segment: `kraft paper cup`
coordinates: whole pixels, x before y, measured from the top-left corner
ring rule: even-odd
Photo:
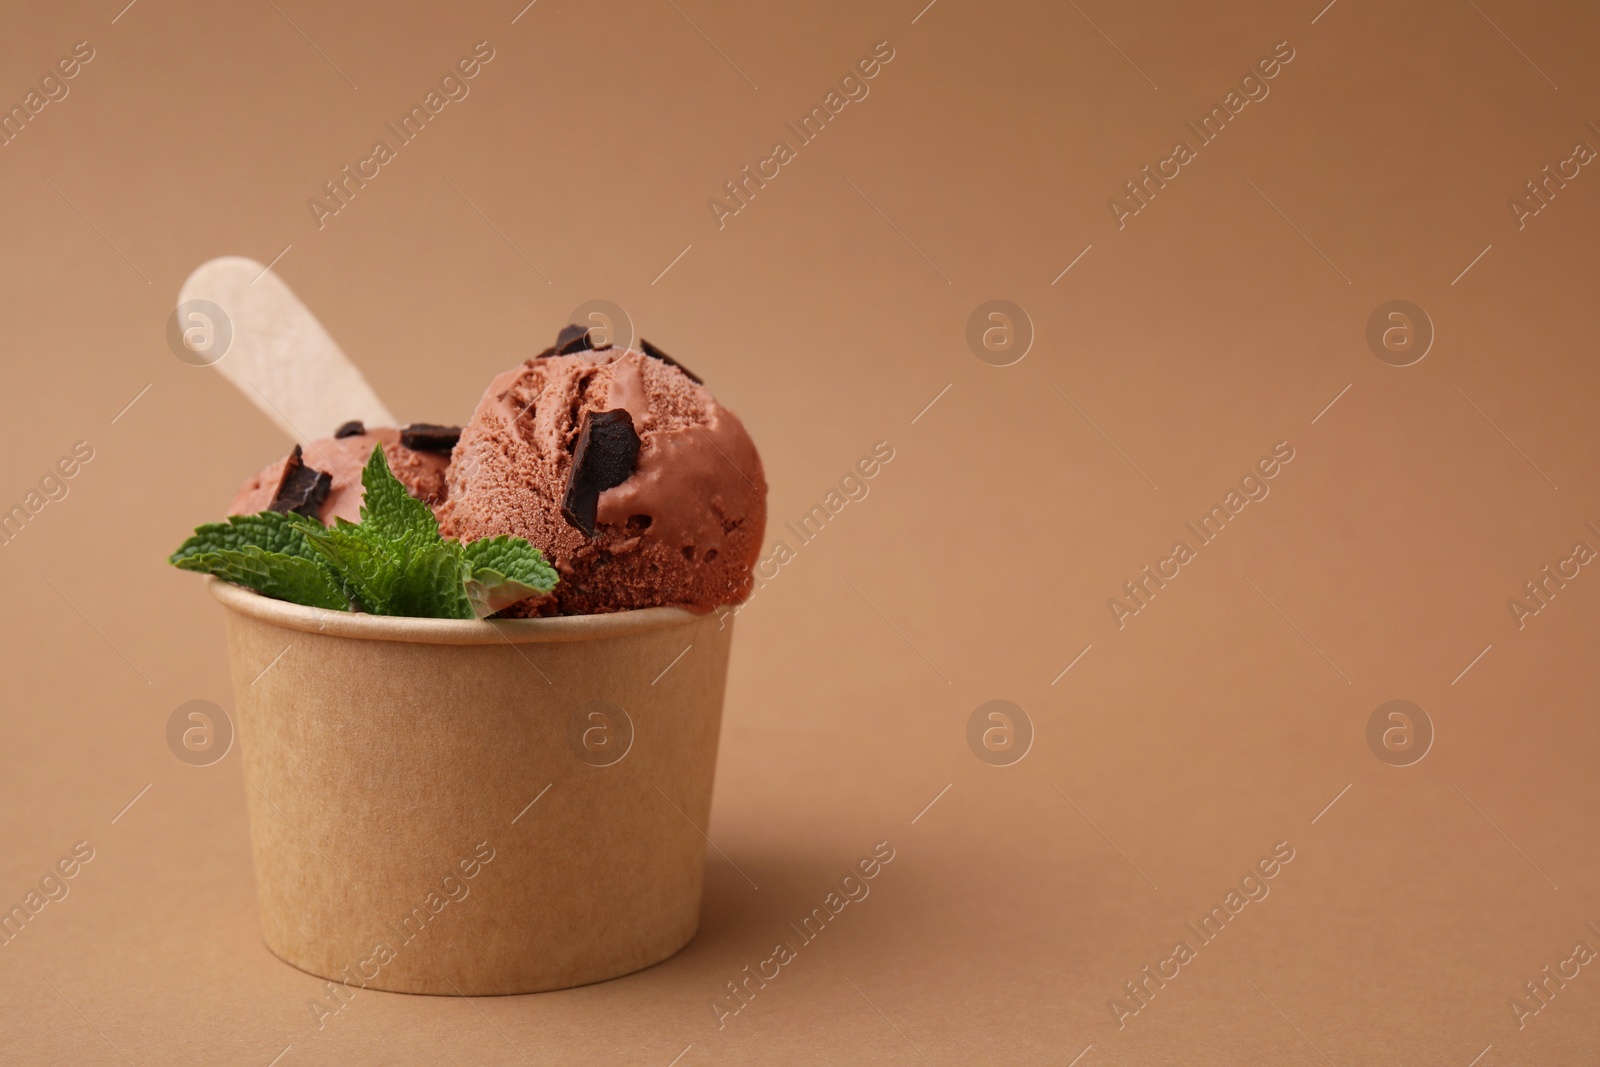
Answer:
[[[400,618],[323,611],[273,600],[213,579],[209,589],[224,606],[264,937],[271,952],[304,971],[351,986],[412,993],[482,995],[537,992],[614,978],[660,962],[684,946],[696,931],[731,626],[678,608],[499,622]]]

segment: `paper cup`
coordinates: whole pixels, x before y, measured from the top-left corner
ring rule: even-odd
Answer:
[[[499,622],[398,618],[325,611],[273,600],[213,579],[210,591],[224,606],[264,935],[270,950],[299,969],[351,986],[412,993],[478,995],[528,993],[611,979],[659,962],[683,947],[696,931],[731,625],[677,608]]]

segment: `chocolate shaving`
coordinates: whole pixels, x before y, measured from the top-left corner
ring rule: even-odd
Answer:
[[[588,328],[575,324],[570,324],[560,330],[554,347],[556,355],[568,355],[592,349]]]
[[[401,444],[411,450],[449,454],[458,442],[462,431],[460,427],[418,423],[409,425],[400,431]]]
[[[335,439],[341,439],[352,436],[365,435],[364,423],[359,420],[350,420],[340,425],[333,435]]]
[[[629,412],[623,409],[586,413],[575,447],[561,512],[568,522],[591,538],[595,534],[599,494],[604,490],[623,484],[635,470],[640,443]]]
[[[301,446],[297,444],[285,462],[284,473],[267,510],[280,513],[294,512],[316,518],[331,489],[331,475],[304,464]]]
[[[659,348],[648,341],[641,338],[640,344],[645,354],[650,357],[656,359],[676,368],[697,384],[704,384],[702,379],[692,371]]]

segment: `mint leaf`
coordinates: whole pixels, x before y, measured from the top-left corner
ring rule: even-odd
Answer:
[[[307,541],[336,572],[336,582],[349,598],[372,614],[419,617],[468,618],[475,617],[463,583],[469,574],[458,542],[437,539],[419,544],[416,533],[395,541],[384,541],[366,524],[340,522],[334,528],[308,532]]]
[[[181,569],[209,573],[232,583],[252,588],[263,595],[303,605],[344,611],[349,609],[349,603],[321,564],[302,556],[266,551],[253,544],[245,544],[238,548],[225,548],[173,557],[172,562]]]
[[[379,444],[363,469],[364,496],[359,525],[339,518],[331,528],[301,514],[265,512],[201,526],[168,560],[181,569],[208,573],[271,597],[308,606],[385,615],[463,619],[486,617],[529,597],[550,593],[559,579],[555,571],[534,546],[519,538],[500,536],[467,544],[442,538],[430,507],[412,496],[393,474]]]
[[[399,550],[403,545],[383,541],[365,527],[340,519],[334,527],[305,533],[310,548],[334,571],[334,579],[348,598],[367,612],[375,614],[391,614],[387,607],[395,583],[401,574],[403,563]]]
[[[206,524],[196,528],[195,533],[169,558],[176,566],[181,558],[205,553],[241,549],[246,546],[254,546],[266,552],[284,553],[309,559],[316,558],[304,536],[306,530],[321,528],[313,519],[294,513],[285,514],[267,511],[257,515],[233,516],[223,523]]]
[[[531,596],[549,593],[556,585],[559,576],[539,551],[524,540],[506,535],[462,544],[462,552],[470,574],[465,583],[466,593],[478,617],[486,617]]]
[[[411,495],[402,482],[391,473],[381,444],[376,446],[363,471],[362,480],[365,492],[360,512],[362,529],[381,540],[392,541],[414,538],[418,544],[440,541],[437,521],[430,507],[424,502]]]
[[[391,587],[384,613],[396,615],[464,619],[474,618],[474,610],[464,586],[469,570],[463,560],[460,543],[441,541],[435,544],[417,547],[408,545],[412,550],[402,562],[398,575]]]

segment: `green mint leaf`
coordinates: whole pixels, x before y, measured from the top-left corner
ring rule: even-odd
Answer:
[[[350,609],[347,600],[323,566],[314,560],[289,553],[266,551],[254,544],[245,544],[238,548],[223,548],[173,557],[172,562],[181,569],[208,573],[235,584],[248,587],[266,596],[308,606],[344,611]]]
[[[305,530],[320,528],[320,524],[305,516],[293,513],[285,514],[267,511],[256,515],[232,516],[226,522],[201,525],[169,560],[177,566],[180,559],[194,555],[253,546],[267,552],[283,553],[310,559],[316,557],[305,538]]]
[[[375,447],[363,471],[364,496],[360,512],[362,529],[380,540],[399,541],[410,538],[418,544],[437,543],[440,539],[437,522],[431,508],[423,501],[413,497],[388,466],[383,449],[380,443]]]
[[[390,470],[382,447],[377,446],[363,471],[364,496],[359,525],[339,518],[331,528],[301,514],[265,512],[201,526],[169,559],[179,569],[208,573],[276,599],[334,610],[358,610],[378,615],[467,619],[491,615],[531,596],[550,593],[559,577],[540,552],[523,539],[501,536],[466,544],[441,538],[431,507],[412,496]]]
[[[365,611],[375,614],[393,614],[388,607],[395,583],[400,577],[404,564],[404,542],[386,542],[363,524],[352,524],[340,518],[334,527],[305,533],[307,542],[334,573],[334,580],[347,597]]]
[[[337,572],[336,580],[345,594],[371,614],[419,617],[470,618],[475,616],[463,583],[470,573],[463,560],[459,543],[439,539],[423,540],[416,532],[398,540],[384,540],[370,525],[339,522],[333,528],[307,533],[308,542]]]
[[[408,544],[409,551],[389,592],[385,613],[395,615],[463,619],[472,619],[475,614],[464,584],[470,572],[462,557],[461,546],[456,542],[440,542],[418,546]]]
[[[461,550],[470,573],[465,582],[466,593],[477,616],[486,617],[531,596],[549,593],[557,583],[559,577],[540,552],[525,540],[508,536],[500,536],[463,544]]]

